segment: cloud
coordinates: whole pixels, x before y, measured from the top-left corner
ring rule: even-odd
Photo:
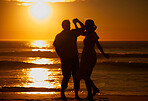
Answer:
[[[77,0],[75,0],[1,0],[0,3],[1,1],[4,2],[2,1],[15,2],[73,2]],[[79,1],[85,1],[83,0],[78,0]]]

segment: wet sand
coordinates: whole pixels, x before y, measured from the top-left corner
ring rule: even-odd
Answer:
[[[23,93],[25,94],[21,93],[23,94],[19,93],[21,94],[6,92],[8,93],[4,92],[0,92],[0,101],[62,101],[64,100],[60,99],[60,93],[58,92],[59,93],[43,94],[27,94]],[[94,98],[95,101],[148,101],[148,96],[146,95],[96,95]],[[74,98],[74,93],[72,92],[68,93],[66,93],[67,99],[67,101],[79,101]],[[83,93],[79,94],[81,98],[84,98],[88,95],[86,94]],[[87,100],[82,100],[85,101]]]

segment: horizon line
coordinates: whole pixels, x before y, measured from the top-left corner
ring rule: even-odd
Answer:
[[[33,41],[38,40],[51,41],[55,41],[53,40],[52,40],[48,39],[50,40],[46,39],[0,39],[0,41]],[[148,41],[148,40],[98,40],[101,41],[130,41],[128,42],[133,41],[133,42],[136,41],[134,42],[138,41],[136,42],[141,41]],[[76,41],[84,41],[80,39],[79,39]]]

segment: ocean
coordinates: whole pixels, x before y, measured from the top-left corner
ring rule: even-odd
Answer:
[[[59,92],[61,87],[62,75],[60,64],[60,60],[57,55],[52,45],[53,41],[39,40],[32,41],[0,41],[0,92],[2,93],[6,92],[29,93],[35,93],[33,92],[44,93]],[[101,92],[101,94],[108,95],[148,95],[148,42],[141,41],[137,42],[133,41],[103,41],[99,43],[103,46],[104,51],[110,55],[110,59],[106,59],[102,56],[97,48],[96,49],[98,59],[94,69],[91,77],[94,82]],[[73,79],[71,78],[68,85],[67,92],[73,92]],[[86,88],[83,79],[81,82],[80,93],[86,93]],[[81,57],[83,46],[83,42],[78,42],[79,57]]]

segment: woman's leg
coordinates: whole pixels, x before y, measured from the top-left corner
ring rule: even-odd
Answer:
[[[88,93],[88,97],[85,99],[92,100],[93,100],[92,92],[91,85],[91,79],[90,78],[86,78],[85,81],[86,86]]]
[[[93,96],[97,95],[95,94],[97,93],[101,92],[100,91],[95,85],[91,79],[90,80],[91,86],[93,89]]]

